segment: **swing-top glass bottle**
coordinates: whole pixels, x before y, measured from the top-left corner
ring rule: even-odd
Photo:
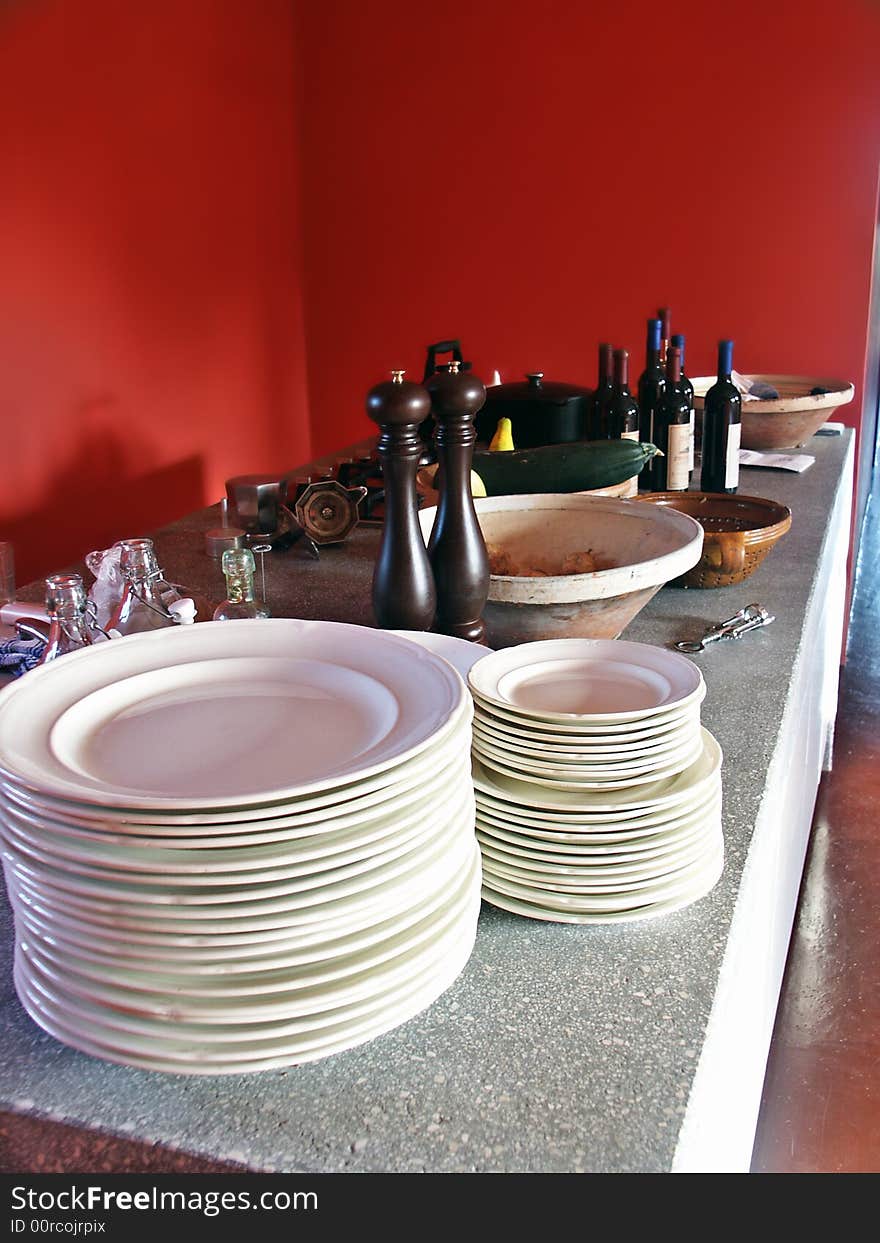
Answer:
[[[183,599],[175,587],[165,579],[158,563],[152,540],[145,538],[120,540],[120,568],[124,583],[122,596],[111,616],[108,627],[122,635],[149,631],[174,625],[176,619],[171,607]]]
[[[88,613],[88,602],[82,578],[78,573],[52,575],[46,578],[46,609],[51,623],[47,642],[39,663],[43,665],[68,653],[91,646],[95,640],[95,631]]]

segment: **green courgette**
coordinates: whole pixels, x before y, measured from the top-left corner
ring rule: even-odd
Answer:
[[[504,451],[474,450],[473,467],[484,483],[488,496],[513,495],[536,493],[563,493],[608,487],[622,482],[637,474],[659,452],[654,445],[630,440],[603,440],[549,445],[531,449]]]

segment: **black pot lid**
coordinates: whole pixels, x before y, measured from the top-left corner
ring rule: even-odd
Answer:
[[[487,387],[487,403],[498,401],[518,401],[559,405],[564,405],[572,400],[588,397],[592,390],[585,387],[557,381],[546,381],[542,372],[527,373],[524,381],[505,383]]]

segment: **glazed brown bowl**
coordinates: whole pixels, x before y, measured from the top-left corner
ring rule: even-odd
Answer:
[[[703,551],[699,563],[675,581],[674,585],[703,588],[715,588],[741,583],[752,574],[791,525],[791,512],[787,507],[767,499],[733,494],[693,492],[662,492],[643,495],[641,501],[673,509],[694,518],[704,529]]]
[[[741,448],[763,451],[804,446],[822,424],[830,419],[837,408],[852,401],[855,387],[850,383],[824,377],[806,377],[779,375],[750,375],[747,379],[769,383],[779,392],[779,399],[743,401],[741,417]],[[698,377],[693,379],[695,413],[701,423],[704,395],[715,382],[715,377]],[[826,389],[825,393],[811,394],[813,388]]]

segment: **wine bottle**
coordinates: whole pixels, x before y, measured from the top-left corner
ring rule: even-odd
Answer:
[[[686,491],[689,483],[688,460],[688,447],[690,426],[688,402],[680,387],[681,373],[681,357],[678,347],[670,346],[667,357],[666,383],[655,413],[654,424],[654,443],[664,456],[653,459],[652,487],[658,491]]]
[[[685,334],[674,334],[670,340],[672,345],[680,349],[681,367],[681,389],[689,401],[690,409],[689,459],[689,472],[693,472],[694,466],[694,436],[695,432],[694,395],[693,385],[685,373]]]
[[[670,338],[670,308],[666,307],[662,307],[658,309],[657,316],[661,323],[660,346],[659,360],[661,368],[665,370],[668,353],[668,349],[671,343]]]
[[[599,347],[599,361],[597,386],[589,402],[587,417],[586,440],[596,440],[609,438],[608,423],[608,412],[612,394],[612,345],[603,342]]]
[[[648,319],[647,324],[646,366],[638,382],[639,433],[641,442],[654,443],[654,415],[665,384],[665,376],[659,362],[661,323],[660,319]],[[653,486],[651,466],[642,471],[640,478],[641,485],[646,488]]]
[[[628,351],[616,348],[613,352],[613,375],[612,394],[608,409],[607,425],[609,438],[639,441],[639,408],[629,389],[628,363],[629,358]],[[638,488],[638,476],[634,475],[628,482],[626,490],[620,494],[625,497],[637,496]]]
[[[703,422],[701,488],[705,492],[717,492],[736,493],[739,480],[739,454],[741,427],[741,395],[731,380],[733,341],[721,340],[718,347],[718,377],[716,382],[707,392],[704,399]]]

